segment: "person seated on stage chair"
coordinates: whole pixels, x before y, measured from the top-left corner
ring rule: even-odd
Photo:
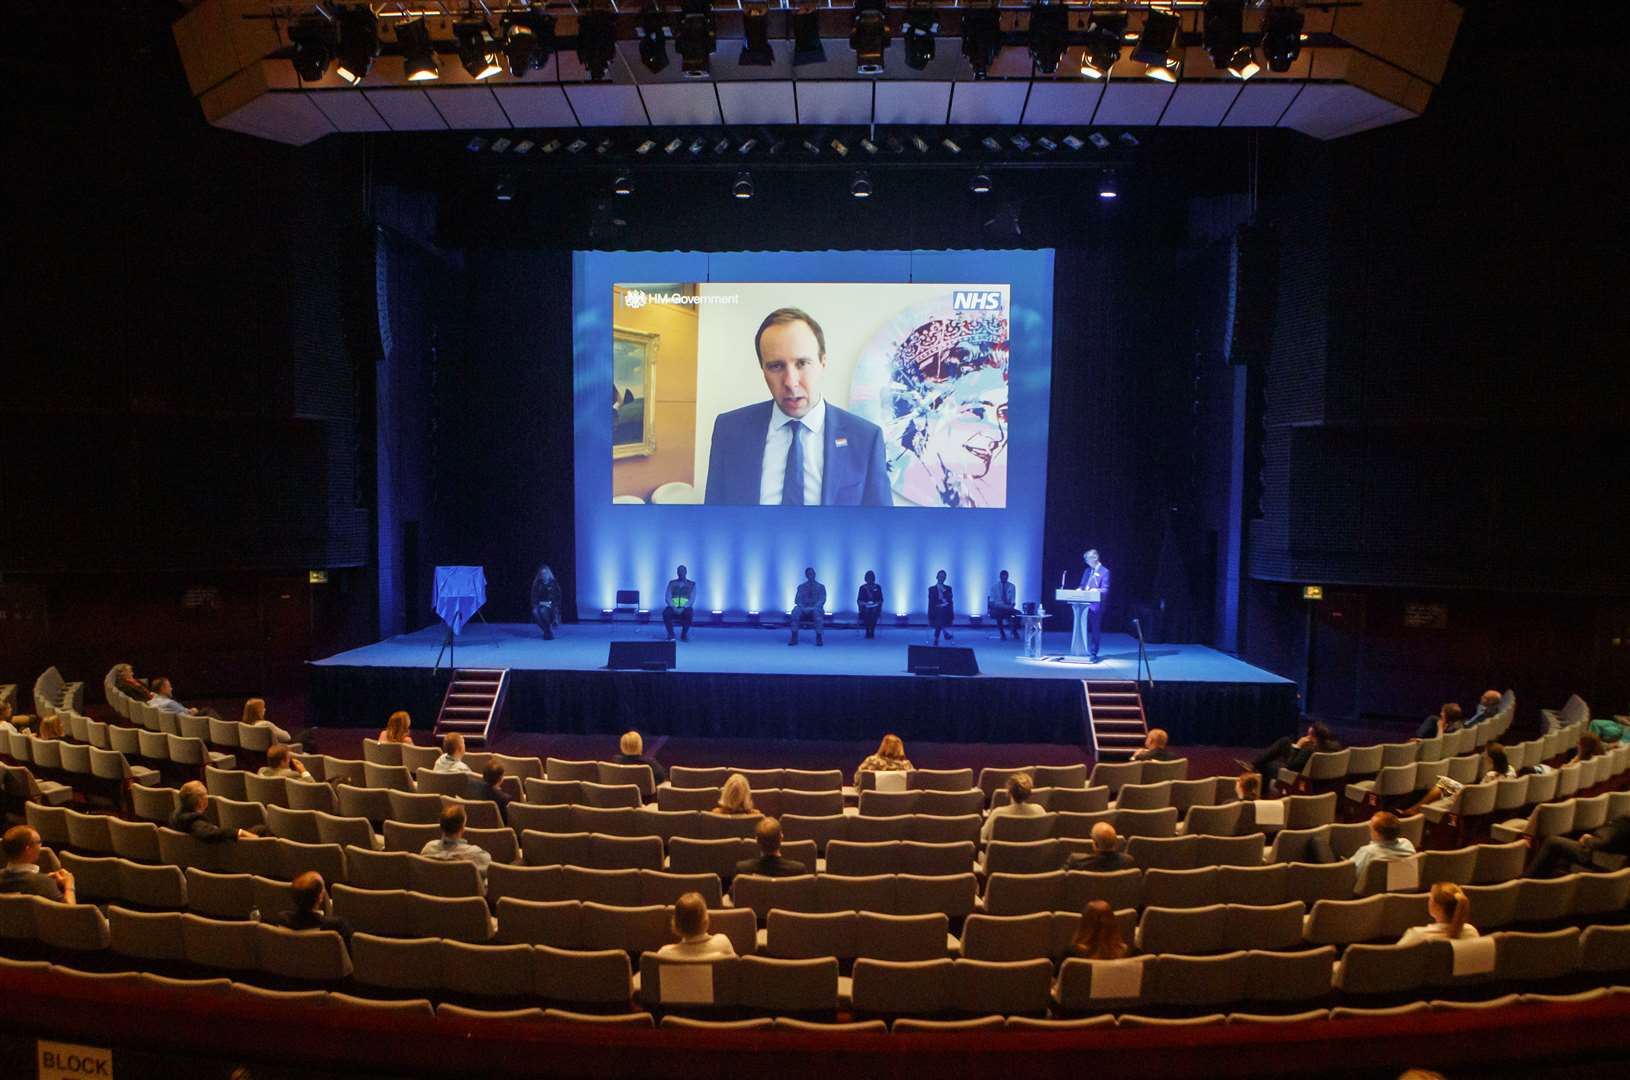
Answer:
[[[862,774],[869,772],[883,772],[910,771],[913,767],[905,753],[902,740],[896,734],[890,733],[883,737],[876,752],[864,759],[857,768],[854,778],[854,785],[858,791],[862,786]]]
[[[954,595],[952,587],[946,583],[947,575],[943,569],[936,573],[935,583],[929,587],[927,606],[929,623],[933,630],[933,644],[938,647],[942,634],[946,641],[954,640],[950,628],[954,622]]]
[[[883,588],[876,582],[875,571],[867,570],[864,576],[864,582],[859,588],[857,596],[857,608],[860,621],[865,631],[865,638],[875,638],[875,629],[880,618],[884,600]]]
[[[1559,872],[1572,872],[1576,867],[1586,870],[1595,870],[1594,857],[1596,853],[1620,856],[1630,855],[1630,815],[1617,815],[1597,831],[1574,840],[1558,835],[1546,837],[1541,843],[1523,876],[1540,878],[1553,876]]]
[[[794,605],[791,614],[791,630],[788,645],[797,645],[801,621],[807,616],[813,620],[817,646],[824,645],[823,631],[824,609],[827,598],[826,587],[817,580],[816,572],[813,567],[805,569],[805,580],[796,588]]]
[[[439,820],[441,836],[427,842],[420,852],[422,856],[443,861],[466,861],[475,864],[484,892],[488,869],[491,863],[491,854],[484,849],[464,839],[464,833],[467,822],[467,813],[463,807],[455,804],[444,809]]]
[[[1117,960],[1125,958],[1132,950],[1125,940],[1111,905],[1107,901],[1096,899],[1088,902],[1083,909],[1069,955],[1073,958],[1104,960]]]
[[[759,815],[760,811],[753,805],[748,778],[739,773],[732,773],[721,787],[718,804],[709,811],[714,814],[733,816]]]
[[[679,565],[676,570],[676,577],[666,585],[662,618],[666,631],[667,640],[674,640],[674,629],[677,621],[681,628],[680,640],[687,641],[694,614],[693,606],[695,582],[687,577],[687,566]]]
[[[266,750],[265,765],[260,768],[257,775],[267,778],[284,778],[302,780],[311,780],[310,774],[302,762],[293,757],[288,746],[281,743],[275,743]]]
[[[1239,764],[1247,770],[1268,777],[1276,776],[1280,767],[1299,773],[1314,752],[1333,752],[1341,749],[1342,745],[1322,721],[1308,722],[1305,715],[1302,719],[1306,726],[1304,734],[1297,738],[1282,736],[1249,763],[1240,759]]]
[[[141,683],[133,671],[133,666],[128,663],[118,663],[113,670],[113,680],[115,688],[134,700],[147,703],[152,698],[152,691]]]
[[[241,716],[241,724],[269,729],[276,743],[289,743],[293,740],[291,734],[266,718],[266,704],[264,699],[256,697],[246,700]]]
[[[1033,789],[1033,777],[1028,773],[1018,773],[1009,777],[1006,787],[1011,802],[990,811],[981,829],[981,842],[987,844],[992,840],[995,818],[1003,816],[1026,817],[1043,816],[1046,812],[1045,808],[1031,800]]]
[[[709,917],[705,899],[699,892],[688,892],[680,896],[675,904],[670,923],[670,929],[679,940],[659,948],[655,954],[659,960],[673,962],[704,962],[736,955],[733,945],[726,934],[709,934]]]
[[[777,818],[765,816],[756,826],[755,837],[761,853],[759,857],[738,861],[734,874],[773,877],[786,877],[803,875],[809,872],[803,862],[785,858],[780,853],[782,842],[782,828]]]
[[[1016,588],[1009,579],[1009,571],[1001,570],[998,579],[991,587],[987,603],[988,611],[995,621],[1001,638],[1006,641],[1006,627],[1011,626],[1015,639],[1019,638],[1020,628],[1019,612],[1016,603]]]
[[[653,758],[644,754],[643,740],[639,732],[631,730],[624,733],[619,740],[619,753],[610,758],[613,763],[628,765],[647,765],[652,770],[654,782],[659,785],[667,781],[667,769]]]
[[[1425,927],[1410,927],[1402,935],[1396,944],[1407,945],[1427,940],[1459,940],[1479,937],[1478,929],[1467,922],[1470,912],[1470,900],[1458,884],[1450,882],[1439,882],[1432,885],[1428,894],[1428,911],[1434,921]]]
[[[404,710],[397,710],[389,716],[385,728],[380,731],[376,741],[382,744],[412,744],[410,714]]]
[[[545,639],[554,640],[555,630],[560,625],[561,590],[549,564],[541,564],[533,579],[530,588],[530,610]]]
[[[443,739],[441,756],[435,761],[432,771],[436,773],[452,773],[456,772],[473,773],[469,765],[464,762],[465,746],[463,735],[457,732],[450,732]]]
[[[1440,776],[1419,800],[1402,813],[1406,816],[1420,812],[1426,806],[1442,802],[1441,809],[1447,810],[1464,788],[1464,784],[1448,776]],[[1485,768],[1481,775],[1481,782],[1485,783],[1496,780],[1516,776],[1516,770],[1510,766],[1506,751],[1502,744],[1490,741],[1484,749]]]
[[[346,919],[331,914],[329,897],[324,879],[317,871],[307,871],[296,876],[290,887],[294,907],[269,919],[267,924],[295,931],[330,931],[338,933],[347,944],[351,942],[352,931]]]
[[[1421,723],[1414,737],[1418,741],[1446,735],[1459,730],[1463,722],[1463,710],[1458,703],[1450,702],[1443,705],[1438,714],[1426,717]]]
[[[178,832],[186,833],[199,841],[207,843],[219,843],[265,835],[265,826],[257,825],[250,829],[226,829],[209,820],[207,813],[209,794],[203,782],[194,780],[184,783],[179,790],[177,808],[165,823],[167,827]]]
[[[1098,822],[1092,827],[1091,836],[1093,850],[1090,854],[1076,853],[1070,855],[1066,860],[1064,869],[1071,870],[1097,872],[1113,872],[1136,868],[1137,864],[1131,856],[1119,848],[1120,839],[1114,826],[1108,822]]]
[[[1137,761],[1174,761],[1176,756],[1168,750],[1169,735],[1164,729],[1152,728],[1147,733],[1143,747],[1132,753],[1130,760]]]
[[[507,825],[507,808],[513,797],[501,787],[505,775],[505,767],[495,760],[490,760],[481,772],[481,782],[474,798],[494,802],[497,806],[500,820]]]
[[[0,872],[0,894],[25,894],[43,897],[48,900],[71,904],[77,903],[73,874],[63,867],[49,873],[41,871],[38,864],[41,856],[42,842],[38,832],[25,823],[8,828],[0,839],[0,853],[4,854],[5,866]]]
[[[1478,705],[1473,715],[1464,721],[1464,726],[1473,726],[1486,720],[1491,719],[1499,713],[1503,700],[1503,695],[1498,691],[1491,689],[1480,695]]]

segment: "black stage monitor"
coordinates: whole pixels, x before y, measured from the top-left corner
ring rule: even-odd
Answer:
[[[614,641],[610,643],[607,665],[608,669],[670,670],[676,667],[675,642],[670,641]]]
[[[911,645],[908,649],[908,670],[914,674],[926,674],[971,676],[980,674],[973,648],[963,647],[946,647]]]

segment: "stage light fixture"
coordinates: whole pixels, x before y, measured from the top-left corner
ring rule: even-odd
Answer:
[[[616,177],[612,185],[613,194],[620,197],[631,197],[634,193],[634,182],[631,176],[624,174]]]
[[[1241,44],[1227,64],[1226,69],[1231,76],[1241,80],[1248,80],[1261,71],[1261,65],[1257,62],[1254,50],[1248,46]]]
[[[672,155],[678,151],[684,145],[682,139],[676,137],[664,145],[663,149],[665,154]]]
[[[729,138],[721,138],[713,145],[713,152],[717,155],[722,155],[730,149],[731,145]]]
[[[521,139],[515,146],[515,153],[519,156],[526,156],[536,146],[535,142],[529,139]]]
[[[892,39],[886,20],[887,13],[886,0],[855,0],[850,44],[856,55],[856,75],[881,75],[884,70],[883,57]]]
[[[692,156],[698,156],[706,147],[705,141],[699,136],[692,139],[689,145],[688,150]]]
[[[953,155],[960,155],[962,151],[961,145],[954,140],[947,136],[940,139],[940,145]]]
[[[1121,131],[1117,137],[1116,141],[1122,145],[1130,148],[1134,148],[1141,145],[1137,136],[1130,131]]]
[[[819,14],[813,0],[804,0],[799,6],[793,17],[794,41],[793,65],[803,65],[823,63],[826,58],[820,33]]]
[[[847,157],[849,149],[846,143],[840,138],[834,137],[829,144],[836,154],[841,158]]]
[[[566,149],[569,153],[574,155],[578,154],[589,145],[586,140],[579,138],[575,138],[571,143],[567,144]]]
[[[1152,10],[1147,13],[1144,25],[1133,48],[1133,59],[1145,65],[1145,75],[1152,79],[1167,82],[1176,82],[1180,55],[1176,49],[1177,36],[1180,30],[1180,19],[1175,13]]]
[[[501,136],[494,139],[490,148],[493,153],[502,153],[508,150],[512,143],[510,139],[506,137]]]
[[[873,185],[866,171],[858,171],[852,179],[849,190],[852,197],[858,200],[869,199],[873,193]]]
[[[642,12],[639,20],[640,39],[638,50],[643,65],[653,74],[663,72],[669,65],[666,18],[657,0],[650,0]]]
[[[993,136],[986,135],[981,141],[981,145],[994,154],[1003,152],[1003,147],[1000,141]]]
[[[470,153],[479,153],[486,149],[486,141],[484,137],[480,136],[474,136],[466,143],[466,150]]]
[[[768,0],[748,0],[742,6],[744,42],[738,62],[739,66],[771,66],[775,59],[768,35]]]
[[[608,137],[604,137],[595,147],[595,154],[603,156],[610,152],[614,145],[612,139]]]
[[[962,21],[962,50],[972,69],[974,78],[979,81],[987,78],[990,67],[1002,46],[1002,35],[999,13],[994,3],[964,9]]]
[[[910,0],[901,25],[906,66],[921,72],[934,59],[936,51],[936,37],[939,27],[932,0]]]
[[[1244,0],[1205,0],[1203,8],[1202,45],[1217,70],[1226,70],[1243,41],[1243,14]]]
[[[1043,74],[1050,75],[1055,73],[1066,46],[1066,37],[1068,30],[1068,11],[1061,3],[1057,4],[1044,0],[1031,4],[1028,34],[1029,51],[1035,67]]]
[[[752,199],[754,192],[754,186],[750,171],[742,170],[737,173],[730,192],[734,198],[740,200]]]
[[[1097,149],[1101,151],[1108,149],[1110,144],[1110,140],[1100,132],[1091,132],[1088,137],[1088,141]]]
[[[1091,18],[1086,35],[1086,40],[1081,62],[1080,71],[1084,77],[1095,79],[1106,78],[1121,56],[1123,39],[1126,33],[1127,19],[1124,14],[1095,14]]]
[[[415,20],[398,22],[395,28],[396,38],[402,53],[406,77],[410,81],[430,81],[439,79],[439,68],[426,19],[421,17]]]
[[[710,57],[716,46],[716,28],[710,0],[684,0],[675,35],[675,47],[681,58],[683,76],[696,80],[710,76]]]
[[[755,149],[758,144],[758,139],[755,137],[750,137],[743,142],[737,149],[738,154],[745,156],[749,154]]]
[[[1062,141],[1065,146],[1073,151],[1078,151],[1082,149],[1085,144],[1082,139],[1072,133],[1065,136]]]
[[[970,181],[969,188],[970,192],[978,195],[988,194],[992,189],[992,182],[990,176],[986,174],[976,174]]]
[[[577,59],[587,72],[592,82],[605,81],[615,54],[616,29],[614,13],[603,5],[578,13],[578,38],[576,48]]]
[[[1030,140],[1024,135],[1016,132],[1009,137],[1013,146],[1022,153],[1030,150],[1031,146]]]
[[[1305,22],[1304,14],[1297,8],[1285,6],[1275,6],[1267,9],[1264,14],[1262,37],[1262,46],[1269,70],[1276,73],[1288,72],[1300,55],[1302,29]]]
[[[334,58],[338,42],[338,34],[333,22],[323,15],[311,15],[300,18],[289,25],[287,32],[295,51],[290,61],[299,78],[306,82],[316,82],[322,80]]]
[[[911,138],[911,145],[921,154],[925,154],[929,152],[930,148],[929,144],[919,135],[913,135]]]
[[[522,78],[532,69],[541,69],[554,49],[555,17],[540,10],[505,15],[500,25],[504,51],[511,77]]]
[[[878,146],[868,138],[862,137],[859,141],[858,145],[870,156],[875,156],[878,152]]]
[[[477,80],[485,80],[501,72],[498,56],[498,48],[485,17],[464,18],[455,24],[454,32],[461,64],[470,76]]]
[[[377,18],[366,4],[360,4],[341,10],[338,19],[338,63],[335,72],[350,85],[357,85],[367,76],[373,61],[381,53]]]
[[[1100,200],[1107,201],[1118,199],[1118,186],[1114,170],[1103,170],[1099,175],[1097,182],[1097,194]]]
[[[635,149],[636,154],[643,156],[649,155],[654,148],[655,150],[657,144],[652,139],[644,139]]]

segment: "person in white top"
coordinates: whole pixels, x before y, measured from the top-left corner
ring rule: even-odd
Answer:
[[[442,745],[443,754],[435,761],[432,771],[436,773],[451,773],[458,772],[470,773],[474,772],[463,760],[465,749],[463,736],[455,731],[445,736]]]
[[[1448,882],[1441,882],[1433,885],[1429,893],[1429,911],[1434,921],[1429,926],[1409,928],[1400,938],[1398,944],[1403,945],[1434,939],[1455,940],[1479,937],[1479,931],[1466,921],[1469,915],[1469,899],[1459,885]]]
[[[442,861],[466,861],[475,865],[484,892],[488,870],[492,861],[492,856],[488,851],[464,839],[464,832],[467,822],[467,814],[462,806],[454,805],[446,808],[442,813],[439,824],[442,836],[427,842],[420,852],[421,856]]]
[[[989,844],[993,836],[995,818],[1002,816],[1031,817],[1043,815],[1047,812],[1044,807],[1032,801],[1033,779],[1029,773],[1018,773],[1009,778],[1006,786],[1010,800],[1009,804],[992,809],[981,828],[981,843]]]
[[[676,902],[670,924],[672,931],[680,940],[663,946],[655,953],[659,960],[685,962],[704,962],[736,955],[732,943],[725,934],[709,934],[709,918],[705,900],[698,892],[689,892],[681,895]]]

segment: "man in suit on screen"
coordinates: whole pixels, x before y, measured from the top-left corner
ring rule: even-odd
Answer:
[[[892,505],[881,428],[826,401],[822,390],[827,363],[824,333],[814,318],[797,308],[781,308],[767,315],[754,338],[761,372],[772,400],[725,412],[715,419],[704,502],[717,505]]]

